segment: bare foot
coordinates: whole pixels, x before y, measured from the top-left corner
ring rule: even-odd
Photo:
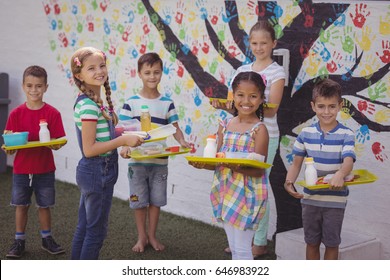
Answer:
[[[165,248],[166,247],[157,240],[158,239],[153,238],[153,239],[149,237],[149,241],[150,245],[155,249],[153,250],[159,251],[163,251]]]
[[[252,248],[252,253],[254,257],[255,258],[260,257],[264,255],[268,254],[267,247],[268,246],[263,246],[253,245]]]
[[[132,251],[139,253],[140,253],[144,252],[145,248],[148,244],[148,240],[144,239],[138,239],[137,243],[133,246]]]

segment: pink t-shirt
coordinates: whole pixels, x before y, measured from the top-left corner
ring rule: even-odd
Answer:
[[[30,110],[25,103],[15,108],[10,114],[5,129],[15,132],[29,131],[28,141],[38,141],[40,128],[39,123],[40,119],[46,119],[51,138],[57,138],[64,137],[65,133],[60,113],[57,109],[46,103],[44,105],[40,110]],[[41,174],[55,171],[55,164],[53,154],[51,149],[46,147],[34,147],[36,148],[21,149],[16,152],[13,171],[16,174]]]

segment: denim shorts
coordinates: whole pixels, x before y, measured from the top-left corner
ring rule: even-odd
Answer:
[[[149,205],[160,207],[167,205],[167,186],[168,168],[166,164],[162,166],[129,166],[128,173],[130,193],[129,202],[130,200],[130,208],[135,209],[143,208]]]
[[[26,206],[31,205],[31,199],[33,192],[35,195],[36,205],[41,208],[45,208],[54,206],[55,202],[55,172],[48,172],[50,173],[36,174],[13,174],[13,182],[11,200],[11,205],[16,206]]]
[[[312,245],[316,245],[322,243],[327,247],[338,247],[341,242],[341,232],[345,209],[343,208],[337,208],[321,207],[304,204],[302,204],[302,219],[305,238],[306,244]]]

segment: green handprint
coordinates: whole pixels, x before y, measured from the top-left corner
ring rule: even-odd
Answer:
[[[372,87],[369,87],[368,90],[368,94],[371,101],[374,101],[380,98],[384,98],[386,96],[381,94],[387,91],[386,83],[385,83],[381,81],[377,83],[376,83],[373,91]]]
[[[329,74],[329,72],[326,67],[327,66],[324,66],[320,68],[318,74],[319,72],[319,76],[321,79],[328,78]]]
[[[282,37],[284,33],[283,34],[283,29],[281,25],[279,23],[277,18],[276,17],[272,17],[269,19],[275,31],[275,35],[276,39],[278,39]]]
[[[280,142],[282,146],[287,147],[288,147],[290,143],[290,139],[288,137],[284,136],[281,137],[281,142]]]
[[[328,42],[332,45],[336,45],[333,42],[341,36],[336,35],[339,33],[339,30],[335,29],[335,26],[331,26],[327,29],[323,29],[321,28],[319,37],[321,42],[325,43],[329,43]],[[326,22],[326,20],[323,25],[324,26]],[[329,40],[332,39],[331,41]]]
[[[216,60],[214,60],[210,66],[209,68],[210,72],[210,73],[214,75],[217,69],[218,64]]]
[[[179,32],[179,38],[182,40],[184,40],[186,35],[186,31],[184,27],[180,29]]]
[[[217,34],[219,41],[223,42],[225,39],[225,31],[226,27],[224,24],[223,27],[221,30],[219,30]]]
[[[345,28],[344,29],[344,40],[343,42],[343,37],[341,37],[342,49],[347,52],[351,54],[353,52],[354,46],[354,42],[352,38],[348,35],[352,30],[352,28],[353,27],[349,26]]]
[[[175,45],[174,43],[170,45],[170,55],[171,53],[170,60],[171,62],[175,62],[177,57],[178,52],[179,54],[179,49],[178,51],[176,44]]]
[[[176,84],[175,82],[174,90],[175,94],[179,95],[181,91],[181,83],[177,82]]]

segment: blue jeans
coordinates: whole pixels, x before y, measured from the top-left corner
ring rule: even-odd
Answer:
[[[118,177],[118,155],[115,149],[112,155],[105,157],[82,158],[77,167],[76,176],[76,180],[81,193],[78,217],[78,224],[73,239],[71,259],[87,259],[89,260],[98,259],[103,242],[107,235],[109,214],[112,202],[113,190]]]

